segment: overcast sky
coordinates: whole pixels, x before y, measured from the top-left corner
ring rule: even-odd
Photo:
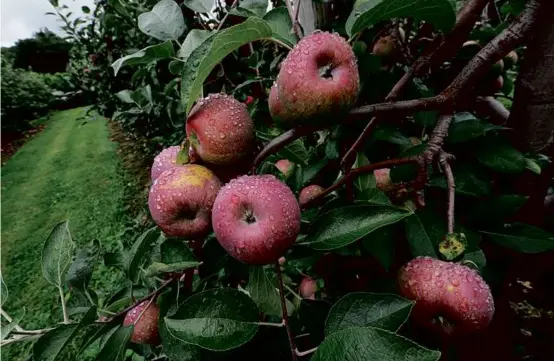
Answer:
[[[50,15],[45,15],[45,12],[54,11],[52,6],[48,0],[0,0],[1,24],[1,46],[10,46],[20,39],[30,38],[37,31],[45,27],[61,35],[62,33],[59,28],[60,23],[56,21],[57,17]],[[93,10],[94,0],[59,0],[60,5],[64,4],[68,6],[73,13],[72,17],[78,14],[82,14],[81,7],[87,5]]]

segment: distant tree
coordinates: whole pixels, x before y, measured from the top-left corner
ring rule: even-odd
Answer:
[[[47,29],[43,29],[34,34],[32,38],[20,40],[13,46],[14,58],[13,68],[31,69],[36,72],[43,73],[50,73],[65,72],[69,59],[69,53],[73,45]]]

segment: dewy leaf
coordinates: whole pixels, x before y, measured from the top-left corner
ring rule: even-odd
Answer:
[[[98,354],[96,358],[97,361],[120,361],[124,360],[125,355],[127,346],[133,331],[133,326],[126,327],[120,326],[116,331],[111,334],[104,344],[102,348]]]
[[[8,298],[9,294],[7,286],[4,281],[2,276],[1,269],[0,272],[0,307],[4,305]]]
[[[59,287],[64,284],[67,270],[71,262],[75,245],[72,239],[68,225],[68,221],[64,221],[59,223],[54,227],[44,243],[42,254],[42,273],[46,280],[53,285]]]
[[[539,228],[524,224],[515,223],[507,225],[501,230],[494,232],[482,232],[487,235],[495,242],[501,245],[523,253],[540,253],[554,249],[554,235]]]
[[[177,54],[181,58],[186,61],[194,49],[195,49],[203,42],[212,35],[212,31],[204,30],[194,29],[189,32]]]
[[[224,351],[239,347],[253,338],[257,331],[258,309],[253,301],[244,293],[234,289],[224,288],[226,289],[214,289],[195,294],[186,299],[184,303],[173,316],[165,318],[166,327],[172,336],[184,342],[215,351]]]
[[[215,0],[185,0],[184,3],[186,7],[199,13],[207,13],[211,12],[215,5]]]
[[[268,6],[268,0],[243,0],[239,2],[239,7],[250,11],[260,17],[264,16],[264,14],[266,14]]]
[[[288,13],[288,11],[285,6],[281,6],[273,9],[263,16],[263,20],[265,20],[269,25],[273,32],[273,37],[291,46],[293,46],[297,43],[297,39],[293,32],[291,33],[292,26],[292,22]]]
[[[262,312],[268,315],[281,316],[282,311],[278,292],[275,286],[271,282],[265,273],[263,266],[251,266],[250,269],[249,279],[247,289],[251,297],[256,303]]]
[[[412,308],[415,302],[393,294],[383,294],[360,292],[356,292],[347,294],[336,302],[331,309],[326,321],[325,333],[327,336],[335,332],[352,327],[364,327],[371,326],[395,332],[403,325],[409,316]]]
[[[201,348],[184,342],[172,336],[168,331],[163,318],[160,318],[159,327],[159,333],[162,347],[163,351],[169,360],[174,361],[194,361],[201,360]]]
[[[252,17],[240,24],[228,28],[222,31],[215,33],[206,40],[190,54],[187,65],[183,69],[181,84],[181,99],[188,113],[194,103],[201,94],[204,81],[214,67],[229,54],[243,45],[253,41],[271,37],[272,31],[268,24],[264,21],[258,18]]]
[[[347,20],[345,27],[347,32],[350,37],[362,30],[381,21],[393,18],[410,17],[420,20],[424,20],[435,26],[435,28],[443,32],[448,32],[453,26],[456,20],[456,10],[452,0],[368,0],[355,7]]]
[[[129,279],[135,282],[138,280],[138,276],[140,272],[140,268],[150,250],[152,243],[156,241],[160,234],[160,230],[156,227],[152,227],[143,233],[135,242],[129,252],[126,264],[126,271]]]
[[[118,59],[110,66],[114,69],[114,73],[116,76],[120,69],[124,65],[132,65],[145,64],[150,62],[173,57],[175,55],[173,45],[171,41],[167,41],[156,45],[149,46],[133,54]]]
[[[95,266],[99,259],[100,255],[100,243],[98,240],[94,240],[85,247],[78,250],[75,259],[69,268],[66,277],[68,283],[73,287],[79,290],[83,291],[87,289]]]
[[[429,256],[434,258],[438,258],[437,249],[439,243],[447,233],[446,225],[440,217],[429,209],[425,208],[417,211],[415,214],[405,220],[405,228],[408,241],[414,257],[421,256]]]
[[[177,40],[183,33],[185,29],[185,22],[179,5],[174,0],[160,0],[152,9],[150,12],[143,13],[138,16],[138,28],[144,33],[157,39],[162,41],[171,40]]]
[[[154,262],[146,269],[145,274],[146,277],[151,277],[159,275],[164,273],[175,272],[180,272],[192,268],[196,267],[201,263],[194,261],[185,261],[181,262],[174,263],[166,264],[158,262]]]
[[[94,322],[97,316],[96,307],[91,307],[84,315],[78,324],[64,325],[58,327],[42,336],[33,346],[33,361],[63,361],[67,360],[67,355],[65,353],[72,343],[72,341],[80,330],[84,327]]]
[[[410,211],[394,207],[381,205],[353,205],[332,210],[320,216],[313,222],[305,239],[305,243],[314,249],[319,250],[329,250],[339,248],[349,244],[384,226],[395,223],[412,214]]]
[[[7,324],[0,325],[0,341],[5,339],[19,324],[23,318],[25,314],[25,310],[24,307],[21,313],[13,317],[11,322]]]
[[[196,261],[196,259],[190,248],[184,242],[169,240],[165,240],[160,246],[161,259],[164,264],[169,264],[187,261]]]
[[[407,339],[392,332],[372,327],[354,327],[336,332],[328,336],[318,348],[311,361],[359,361],[380,360],[409,361],[437,361],[440,357],[440,352],[427,349]]]

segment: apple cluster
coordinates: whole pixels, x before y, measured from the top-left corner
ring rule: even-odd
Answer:
[[[287,185],[272,175],[250,174],[256,149],[255,127],[246,105],[226,94],[211,94],[197,102],[188,115],[186,123],[187,146],[175,146],[165,149],[155,158],[151,171],[152,184],[149,194],[148,205],[153,219],[166,236],[200,241],[213,230],[218,241],[228,254],[246,264],[262,265],[274,263],[284,264],[286,251],[294,244],[300,231],[301,219],[300,207],[319,198],[324,191],[323,187],[313,184],[302,189],[297,197]],[[317,31],[301,39],[282,63],[278,76],[270,91],[268,102],[270,113],[277,124],[284,128],[292,128],[305,125],[325,126],[335,119],[341,119],[357,101],[360,86],[356,58],[349,44],[340,35]],[[438,314],[448,317],[463,330],[479,329],[489,322],[493,309],[490,291],[483,281],[466,267],[422,257],[413,261],[405,266],[398,277],[401,294],[417,301],[415,313],[427,322]],[[143,302],[129,312],[123,323],[135,325],[132,341],[138,343],[156,344],[159,336],[150,326],[157,325],[160,310],[152,301],[147,307]],[[317,280],[307,277],[300,284],[299,293],[305,298],[313,299],[317,291]],[[395,188],[389,177],[389,169],[375,171],[377,187],[385,192]],[[286,180],[294,173],[296,165],[283,158],[274,164]]]

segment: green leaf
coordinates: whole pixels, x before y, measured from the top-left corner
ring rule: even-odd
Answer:
[[[224,288],[226,289],[214,289],[195,294],[186,299],[184,303],[173,316],[165,318],[166,326],[172,336],[184,342],[199,346],[203,348],[215,351],[224,351],[239,347],[253,338],[257,331],[258,309],[252,299],[242,292],[234,289]]]
[[[169,264],[166,264],[158,262],[153,262],[145,271],[145,277],[153,277],[162,274],[172,272],[180,272],[192,268],[198,267],[201,263],[194,261],[184,261],[182,262],[173,263]]]
[[[120,58],[114,62],[111,66],[114,70],[114,73],[116,76],[120,69],[124,65],[134,65],[145,64],[150,62],[173,57],[175,55],[173,45],[171,41],[167,41],[156,45],[149,46],[133,54]]]
[[[90,8],[87,6],[82,6],[81,10],[82,10],[83,13],[88,14],[90,13]]]
[[[500,222],[514,215],[527,199],[527,197],[519,195],[515,195],[504,195],[487,199],[487,201],[478,203],[474,209],[470,212],[471,218],[474,222],[481,224],[489,224],[495,222]]]
[[[376,179],[374,173],[370,172],[359,176],[354,180],[354,184],[355,188],[358,193],[362,193],[369,189],[376,188]],[[369,160],[367,158],[364,154],[360,152],[357,156],[356,160],[352,168],[358,168],[369,164]]]
[[[266,14],[263,18],[269,25],[273,33],[273,37],[293,47],[297,42],[297,37],[291,32],[292,26],[292,22],[286,8],[282,6],[273,9]]]
[[[542,170],[539,164],[534,160],[529,158],[525,158],[525,168],[534,173],[535,174],[540,175],[542,171]]]
[[[131,96],[132,92],[131,90],[125,89],[126,90],[122,90],[115,94],[120,100],[126,103],[134,103],[134,101]]]
[[[353,205],[332,210],[320,216],[313,222],[305,239],[305,243],[317,250],[329,250],[343,247],[356,241],[376,230],[387,225],[395,223],[412,214],[410,211],[390,206],[374,205]]]
[[[58,327],[42,336],[33,346],[33,361],[46,361],[67,360],[66,352],[68,352],[73,340],[79,331],[85,326],[94,322],[96,318],[96,307],[90,307],[78,324],[64,325]]]
[[[405,323],[409,316],[412,308],[415,302],[393,294],[383,294],[360,292],[356,292],[347,294],[336,302],[331,309],[326,321],[325,333],[327,337],[332,333],[353,327],[364,327],[371,326],[390,331],[395,332]]]
[[[419,20],[424,20],[435,26],[435,28],[443,32],[448,32],[453,26],[456,20],[456,10],[451,0],[367,0],[354,7],[345,25],[347,33],[351,37],[362,30],[381,21],[394,18],[409,17],[415,18]]]
[[[384,227],[377,230],[362,239],[362,246],[379,261],[383,268],[388,271],[392,265],[394,258],[394,249],[395,245],[394,232],[394,227]]]
[[[414,257],[421,256],[429,256],[434,258],[438,258],[437,250],[438,244],[444,237],[447,233],[446,225],[440,216],[425,207],[425,209],[419,210],[412,216],[405,220],[405,229],[407,238]]]
[[[185,64],[183,61],[179,60],[173,60],[169,63],[168,67],[171,74],[176,75],[180,75],[183,69]]]
[[[42,271],[43,275],[48,282],[54,286],[61,287],[64,283],[67,270],[72,260],[73,252],[75,248],[75,244],[72,239],[67,220],[59,223],[54,227],[44,243],[42,254]]]
[[[454,117],[453,121],[449,129],[449,132],[447,140],[452,143],[459,143],[471,140],[483,135],[492,130],[508,129],[507,128],[491,124],[475,117],[469,113],[457,113]]]
[[[207,39],[212,35],[212,31],[204,30],[194,29],[189,32],[177,54],[181,58],[186,61],[192,52],[194,50],[203,42]]]
[[[106,341],[98,354],[96,358],[97,361],[123,361],[125,356],[127,345],[133,332],[134,326],[133,325],[127,327],[119,326],[110,336]]]
[[[172,40],[176,40],[185,32],[185,22],[181,10],[176,2],[172,0],[160,0],[152,9],[150,12],[143,13],[138,16],[138,28],[144,33],[157,39],[163,41]]]
[[[281,316],[282,313],[279,294],[275,286],[271,282],[267,276],[262,266],[251,266],[250,269],[249,279],[247,289],[251,297],[262,312],[268,315]]]
[[[554,249],[554,235],[534,226],[516,223],[517,224],[509,224],[505,225],[504,229],[494,232],[482,232],[487,235],[495,242],[505,247],[524,253],[540,253]]]
[[[165,240],[160,246],[161,259],[164,264],[170,264],[180,262],[190,261],[191,262],[196,261],[196,259],[190,248],[186,244],[185,242],[169,240]]]
[[[78,250],[75,259],[69,268],[66,277],[68,283],[73,287],[79,290],[83,291],[87,289],[95,266],[99,259],[100,255],[100,242],[95,239],[85,247]]]
[[[133,282],[137,282],[140,271],[140,268],[144,262],[145,259],[148,254],[153,243],[157,240],[160,235],[160,231],[157,227],[153,227],[143,233],[135,242],[129,252],[128,257],[126,261],[126,271],[129,279],[133,281]]]
[[[185,0],[184,3],[186,7],[199,13],[207,13],[211,12],[214,7],[216,1],[212,0]]]
[[[264,16],[266,14],[268,6],[268,0],[243,0],[239,2],[239,7],[250,11],[260,17]]]
[[[353,327],[333,333],[327,337],[319,347],[311,360],[314,361],[359,361],[382,360],[407,361],[437,361],[440,357],[440,352],[427,349],[417,344],[410,340],[389,331],[371,327]]]
[[[184,342],[172,336],[167,329],[166,324],[165,326],[164,318],[160,318],[159,328],[159,332],[163,351],[168,358],[172,361],[197,361],[202,359],[201,354],[201,349],[198,347]]]
[[[188,66],[184,67],[182,75],[181,88],[181,98],[187,113],[189,112],[193,104],[201,94],[204,81],[214,67],[229,54],[241,46],[250,42],[270,37],[272,33],[271,29],[266,22],[258,18],[253,17],[248,19],[242,23],[218,32],[214,34],[202,43],[200,46],[193,50],[188,60]]]
[[[462,259],[462,263],[465,261],[470,261],[474,263],[479,269],[483,269],[486,265],[486,258],[484,252],[481,250],[465,253]]]
[[[491,194],[491,183],[489,178],[486,173],[476,166],[467,163],[465,164],[461,164],[453,169],[456,185],[455,193],[468,196],[485,196]],[[445,189],[448,187],[444,176],[440,175],[431,179],[430,184],[432,186],[439,187]]]
[[[494,142],[492,139],[485,142],[476,150],[478,161],[482,164],[498,172],[515,173],[520,173],[525,169],[526,165],[525,159],[523,155],[508,143],[506,141],[494,140]]]
[[[24,307],[21,313],[13,317],[11,322],[7,324],[0,325],[0,341],[6,339],[9,335],[19,324],[23,318],[25,314],[25,310]]]
[[[0,269],[0,307],[4,305],[8,298],[9,294],[7,286],[4,281],[1,271]]]
[[[282,158],[288,159],[292,162],[297,164],[301,164],[305,165],[309,155],[302,141],[298,139],[288,145],[278,153],[284,157]]]

